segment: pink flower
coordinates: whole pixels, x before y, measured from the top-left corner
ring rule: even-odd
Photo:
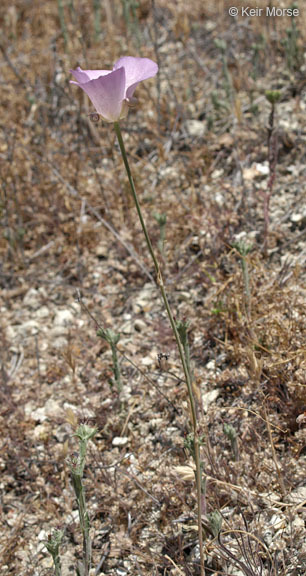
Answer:
[[[99,115],[108,122],[116,122],[127,115],[128,111],[128,104],[134,102],[133,95],[137,86],[140,82],[156,75],[158,71],[158,67],[156,63],[149,59],[145,58],[122,57],[115,63],[112,71],[104,70],[83,70],[79,67],[75,70],[70,70],[77,81],[70,81],[83,89],[91,101]]]

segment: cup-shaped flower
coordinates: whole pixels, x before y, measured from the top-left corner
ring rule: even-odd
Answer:
[[[79,86],[88,96],[100,116],[108,122],[116,122],[127,115],[128,111],[128,105],[134,101],[133,96],[135,89],[140,82],[156,75],[158,71],[158,67],[156,63],[151,60],[146,58],[128,57],[122,57],[115,63],[112,71],[106,70],[83,70],[79,67],[75,70],[70,70],[76,80],[70,82]]]

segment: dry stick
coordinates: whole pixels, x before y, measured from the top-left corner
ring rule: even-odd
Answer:
[[[109,223],[104,219],[100,216],[96,209],[95,209],[86,201],[89,212],[91,212],[103,226],[107,228],[124,247],[130,255],[138,265],[144,274],[148,277],[151,282],[155,281],[152,276],[143,263],[139,260],[138,256],[131,246],[124,241],[123,239]]]
[[[122,156],[136,208],[149,251],[153,261],[156,275],[156,282],[160,289],[161,294],[167,313],[176,342],[183,369],[188,392],[191,413],[191,417],[194,439],[194,448],[196,471],[197,501],[197,509],[198,533],[200,553],[200,564],[201,576],[205,576],[202,527],[201,504],[201,468],[200,459],[199,440],[197,426],[197,420],[195,403],[192,388],[191,376],[189,372],[180,338],[174,319],[168,300],[158,262],[155,256],[154,252],[143,217],[129,165],[125,148],[120,129],[119,123],[115,121],[114,126]]]
[[[158,392],[166,401],[175,413],[179,414],[179,412],[175,405],[171,401],[167,396],[148,374],[147,374],[136,364],[132,360],[132,359],[119,349],[117,350],[122,358],[132,365]],[[77,299],[81,306],[92,320],[95,324],[97,329],[104,328],[97,320],[90,311],[84,302],[80,290],[77,290]],[[172,377],[181,382],[181,379],[172,373],[170,372],[166,372]]]
[[[120,350],[118,350],[119,354],[128,362],[146,379],[158,392],[166,401],[173,410],[175,412],[179,415],[179,412],[175,405],[169,399],[166,394],[163,393],[161,389],[148,374],[147,374],[137,365],[124,353]],[[179,378],[176,379],[180,380]]]
[[[249,567],[243,562],[238,559],[229,548],[225,547],[221,540],[221,535],[232,534],[236,537],[236,534],[240,534],[241,536],[246,535],[249,540],[254,539],[260,547],[264,548],[269,558],[272,566],[273,564],[273,560],[271,555],[267,547],[258,537],[251,533],[246,530],[241,530],[238,529],[234,530],[227,530],[219,533],[217,539],[220,546],[223,551],[237,564],[242,568],[244,573],[248,576],[253,576],[254,572],[251,566]],[[236,540],[238,542],[237,537]],[[241,548],[239,544],[240,550]]]
[[[0,41],[0,50],[7,64],[21,84],[23,84],[26,88],[30,88],[30,84],[24,79],[10,59],[4,47]]]
[[[268,151],[269,173],[269,178],[267,186],[268,190],[264,192],[264,244],[263,246],[264,254],[267,255],[268,241],[270,218],[269,214],[270,208],[270,202],[273,191],[274,184],[276,176],[276,170],[278,151],[278,140],[277,131],[275,127],[275,105],[277,100],[273,101],[272,99],[271,103],[272,107],[271,112],[269,116],[268,127]]]
[[[272,435],[270,423],[268,419],[267,414],[266,408],[264,405],[264,411],[265,419],[267,426],[268,434],[272,452],[272,457],[277,474],[280,488],[283,497],[286,497],[287,492],[286,491],[281,471],[278,463],[275,449]]]
[[[150,280],[152,283],[154,280],[152,276],[143,263],[139,260],[138,256],[132,248],[123,239],[109,223],[102,217],[100,215],[96,209],[89,204],[87,200],[82,197],[79,193],[70,183],[66,181],[55,167],[47,160],[40,158],[40,160],[46,163],[51,169],[59,181],[63,183],[71,195],[79,198],[86,203],[89,212],[94,215],[99,222],[110,231],[113,236],[121,243],[143,272]]]
[[[180,576],[184,576],[185,573],[183,572],[182,571],[176,563],[167,555],[165,555],[165,559],[166,559],[172,563],[172,564],[175,568],[176,569],[177,569],[180,575]]]
[[[157,498],[148,492],[134,475],[128,472],[124,469],[118,468],[115,470],[124,476],[128,478],[134,482],[146,496],[148,496],[159,508],[163,505],[162,504]]]
[[[153,21],[154,37],[153,42],[155,54],[155,58],[160,70],[160,58],[159,53],[158,38],[160,34],[159,30],[158,30],[156,10],[155,0],[151,0],[152,3]],[[157,111],[158,129],[159,135],[161,130],[161,85],[160,76],[158,73],[157,78]]]

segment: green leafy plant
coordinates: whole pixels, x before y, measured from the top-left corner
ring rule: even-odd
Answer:
[[[100,38],[101,34],[101,1],[99,0],[93,0],[94,16],[94,21],[95,37],[97,41]]]
[[[67,51],[69,37],[68,39],[68,33],[66,24],[65,20],[64,9],[63,0],[57,0],[58,11],[58,15],[60,23],[61,31],[64,41],[65,51]]]
[[[190,377],[191,381],[193,378],[193,372],[191,368],[190,355],[190,351],[188,335],[189,322],[185,320],[177,321],[176,325],[179,335],[180,340],[183,347],[185,359],[188,370]]]
[[[160,252],[164,257],[164,247],[166,230],[167,216],[166,214],[162,213],[163,214],[156,213],[155,212],[154,217],[157,222],[159,226],[160,231],[160,235],[158,243],[158,247]]]
[[[257,41],[252,44],[251,49],[252,74],[251,72],[251,74],[253,79],[256,80],[258,77],[260,73],[263,59],[264,61],[265,40],[263,35],[260,35]]]
[[[239,451],[238,446],[237,433],[233,426],[229,424],[225,423],[223,429],[224,433],[229,440],[230,440],[231,446],[235,461],[238,461],[239,457]]]
[[[118,393],[120,395],[122,388],[122,384],[120,367],[117,350],[117,345],[120,339],[120,334],[115,332],[110,329],[98,328],[97,335],[107,342],[110,345],[112,354],[113,368],[114,378]]]
[[[225,308],[224,303],[221,301],[219,301],[214,303],[214,307],[211,310],[212,315],[221,316],[223,312],[224,314]]]
[[[227,45],[225,41],[218,38],[214,40],[215,46],[219,49],[221,57],[222,63],[223,81],[223,85],[226,95],[228,101],[231,102],[232,94],[232,82],[231,77],[228,66],[227,55]]]
[[[138,17],[137,12],[137,8],[139,7],[139,3],[135,0],[121,0],[122,6],[123,16],[128,33],[135,39],[138,46],[140,42],[140,29]]]
[[[296,19],[293,13],[291,19],[291,27],[286,29],[286,38],[282,41],[285,51],[285,55],[288,68],[291,71],[300,67],[301,61],[301,53],[298,44],[298,40],[300,35],[299,31],[297,27]],[[291,7],[292,10],[297,9],[297,4],[293,3]]]
[[[222,517],[219,511],[215,510],[209,514],[207,516],[211,532],[212,533],[214,537],[218,537],[222,527]]]
[[[88,576],[91,568],[91,551],[90,524],[89,515],[87,509],[83,479],[86,458],[87,446],[89,441],[94,437],[97,432],[97,428],[92,428],[84,424],[79,426],[75,434],[75,435],[79,440],[79,452],[75,457],[71,457],[67,462],[69,466],[74,490],[77,502],[81,530],[83,541],[83,561],[78,563],[77,572],[78,576]]]
[[[54,576],[61,576],[62,572],[61,571],[61,563],[60,559],[59,550],[64,534],[63,530],[55,529],[50,536],[49,534],[48,540],[44,542],[46,548],[52,557],[54,565]]]
[[[241,265],[243,276],[244,284],[245,304],[245,308],[247,316],[249,317],[251,312],[251,295],[250,291],[249,272],[247,256],[250,251],[251,251],[252,247],[251,245],[248,245],[241,241],[242,242],[235,243],[233,246],[237,251],[241,257]]]
[[[77,428],[75,435],[79,441],[79,449],[77,454],[67,459],[67,463],[70,469],[73,488],[76,498],[83,543],[83,558],[81,563],[79,560],[76,570],[77,576],[89,576],[91,569],[91,550],[90,527],[90,521],[86,503],[84,483],[83,480],[87,449],[88,442],[95,436],[98,430],[83,424]],[[64,534],[64,530],[56,529],[52,533],[44,543],[46,548],[52,557],[54,566],[54,576],[62,576],[62,570],[59,550]]]

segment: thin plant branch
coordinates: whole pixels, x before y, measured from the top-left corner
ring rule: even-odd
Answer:
[[[202,488],[202,474],[200,456],[199,440],[196,407],[192,387],[192,380],[179,334],[168,299],[165,288],[161,272],[143,217],[131,172],[121,132],[119,123],[115,121],[114,127],[130,185],[132,195],[141,225],[154,266],[156,277],[156,282],[160,290],[177,346],[184,374],[187,387],[191,414],[191,419],[193,431],[194,451],[196,470],[197,506],[198,533],[200,553],[200,564],[201,576],[205,576],[202,527],[202,506],[201,502]]]

